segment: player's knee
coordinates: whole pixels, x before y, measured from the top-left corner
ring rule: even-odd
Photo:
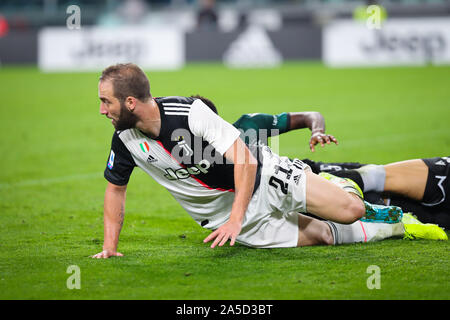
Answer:
[[[325,245],[330,245],[334,244],[334,240],[332,232],[328,223],[311,218],[300,214],[299,217],[299,232],[297,246],[300,247],[306,246]]]
[[[361,201],[361,199],[356,196],[351,196],[347,202],[345,212],[342,223],[346,224],[350,224],[362,218],[365,214],[365,207],[363,201]]]
[[[327,224],[325,227],[324,225],[323,231],[321,234],[321,238],[320,240],[321,244],[326,245],[333,245],[334,243],[334,238],[330,228]]]
[[[352,223],[362,218],[365,214],[365,207],[363,202],[360,198],[355,196],[352,203],[351,208],[351,210],[353,217],[352,221],[349,223]]]

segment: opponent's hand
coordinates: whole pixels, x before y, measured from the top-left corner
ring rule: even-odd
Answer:
[[[110,250],[103,250],[103,251],[99,253],[92,256],[91,257],[91,258],[102,259],[106,259],[113,256],[122,257],[123,255],[122,253]]]
[[[311,135],[310,141],[309,143],[311,151],[314,152],[315,150],[315,145],[320,144],[322,148],[325,144],[331,144],[329,143],[334,142],[337,146],[338,142],[337,140],[334,136],[330,135],[320,132],[316,132]]]
[[[205,238],[203,242],[206,243],[214,239],[215,239],[211,246],[213,249],[216,245],[223,246],[231,238],[230,246],[234,246],[235,241],[241,230],[241,224],[237,222],[229,221],[223,225],[216,230],[212,232],[209,236]]]

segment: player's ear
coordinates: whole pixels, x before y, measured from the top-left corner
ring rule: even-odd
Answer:
[[[137,99],[131,96],[128,96],[125,100],[125,104],[127,108],[130,112],[133,112],[136,106],[137,100]]]

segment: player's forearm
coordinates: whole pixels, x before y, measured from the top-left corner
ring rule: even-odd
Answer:
[[[247,163],[245,164],[235,165],[234,172],[235,170],[235,198],[233,203],[231,212],[230,217],[230,221],[242,223],[247,209],[253,193],[254,186],[257,168],[257,163]]]
[[[116,188],[109,186],[108,187],[105,193],[104,212],[104,239],[103,250],[109,250],[116,251],[117,249],[120,233],[123,225],[124,217],[125,205],[126,193],[126,189],[120,188]]]
[[[235,196],[231,211],[230,217],[229,221],[233,222],[242,223],[244,216],[253,193],[253,190],[256,177],[257,165],[257,161],[245,144],[241,139],[237,139],[224,155],[226,158],[234,164],[234,182]]]
[[[292,112],[288,114],[290,115],[290,119],[289,130],[292,130],[305,128],[309,128],[313,134],[317,132],[325,133],[325,120],[320,112]]]

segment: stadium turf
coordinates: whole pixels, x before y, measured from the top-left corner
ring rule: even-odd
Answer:
[[[33,67],[5,67],[0,70],[1,123],[0,137],[0,299],[449,299],[449,242],[392,239],[376,243],[338,246],[280,249],[250,249],[239,245],[212,249],[201,242],[209,233],[196,224],[168,193],[137,168],[129,183],[125,220],[119,247],[125,257],[94,261],[89,256],[101,251],[103,236],[102,210],[105,181],[102,176],[108,155],[113,128],[110,121],[99,115],[97,84],[99,73],[43,74]],[[326,161],[355,161],[381,164],[405,159],[450,155],[450,67],[343,69],[329,69],[318,63],[291,63],[277,69],[261,70],[230,70],[218,64],[194,64],[176,72],[149,72],[153,96],[201,94],[215,101],[223,118],[233,123],[242,113],[260,112],[275,113],[286,111],[320,111],[326,118],[327,130],[339,140],[339,146],[331,145],[312,154],[308,149],[309,131],[287,133],[278,139],[279,151],[282,155]],[[66,271],[70,265],[78,265],[81,273],[81,289],[68,290],[66,282],[70,275]],[[380,289],[369,289],[367,268],[374,265],[380,269]]]

